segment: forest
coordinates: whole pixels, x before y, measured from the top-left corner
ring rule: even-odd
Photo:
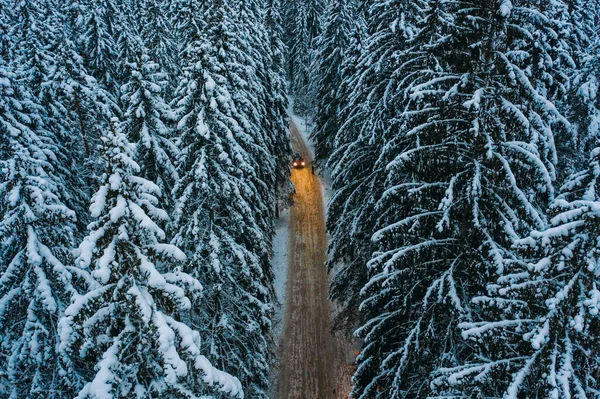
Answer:
[[[600,398],[600,0],[0,0],[0,399],[243,399],[270,399],[279,359],[274,316],[278,308],[273,267],[275,224],[280,211],[293,206],[295,189],[291,176],[290,112],[311,120],[316,172],[332,184],[327,213],[328,252],[329,296],[335,310],[333,329],[358,346],[350,397],[360,399],[534,399]]]

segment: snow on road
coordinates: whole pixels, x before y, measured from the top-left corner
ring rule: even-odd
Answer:
[[[335,397],[338,376],[344,357],[340,346],[331,331],[331,306],[328,300],[328,290],[329,280],[325,264],[327,243],[324,213],[322,203],[322,191],[320,182],[308,167],[294,170],[291,178],[296,186],[295,205],[291,208],[289,234],[289,268],[287,272],[287,286],[286,309],[284,316],[284,328],[280,346],[280,365],[276,381],[276,392],[273,397],[279,399],[330,399]],[[295,151],[300,151],[307,160],[311,161],[311,155],[300,133],[292,123],[292,143]]]

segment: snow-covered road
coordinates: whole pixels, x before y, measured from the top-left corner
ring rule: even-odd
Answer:
[[[328,299],[328,285],[329,281],[325,264],[327,245],[321,184],[318,178],[312,174],[310,166],[303,169],[294,169],[292,179],[296,187],[295,205],[291,208],[289,232],[289,248],[284,326],[280,349],[280,367],[277,380],[276,399],[328,399],[334,397],[341,356],[335,339],[331,333],[331,308]],[[308,161],[313,158],[296,126],[292,122],[291,127],[293,151],[301,152]]]

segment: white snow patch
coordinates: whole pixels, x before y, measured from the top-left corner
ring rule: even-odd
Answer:
[[[273,244],[273,255],[271,262],[274,274],[274,285],[278,303],[274,318],[274,332],[277,343],[283,332],[284,323],[286,308],[287,277],[288,273],[289,257],[289,233],[290,209],[286,209],[280,213],[280,218],[275,220],[275,234]]]
[[[322,191],[322,196],[323,208],[326,216],[328,212],[328,205],[331,198],[333,194],[332,188],[332,182],[329,169],[325,169],[323,170],[319,169],[318,176],[320,183]]]

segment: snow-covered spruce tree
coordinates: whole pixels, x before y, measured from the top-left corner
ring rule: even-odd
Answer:
[[[248,36],[259,35],[246,26],[250,24],[262,24],[262,20],[251,14],[246,0],[231,3],[219,0],[215,0],[205,14],[207,29],[207,37],[215,51],[215,59],[222,68],[219,72],[223,79],[223,85],[231,95],[231,105],[234,111],[231,115],[237,125],[234,131],[237,142],[253,163],[255,172],[245,176],[257,197],[246,199],[253,203],[253,220],[263,237],[261,241],[250,240],[245,242],[245,248],[256,255],[260,261],[263,272],[262,284],[266,287],[272,287],[273,275],[270,262],[275,196],[275,159],[273,155],[274,140],[265,127],[266,114],[265,107],[265,86],[257,74],[258,64],[268,65],[268,55],[262,47],[267,47],[258,40],[249,40]],[[263,325],[265,338],[270,334],[270,326]]]
[[[66,146],[74,133],[70,131],[73,124],[68,118],[69,110],[65,106],[62,96],[62,89],[57,81],[60,45],[56,29],[55,18],[57,11],[47,2],[21,1],[13,11],[12,26],[12,34],[20,38],[12,46],[13,58],[10,60],[14,66],[15,77],[20,83],[30,88],[35,100],[41,106],[38,110],[38,117],[43,119],[45,128],[54,133],[55,155],[59,161],[55,163],[56,174],[64,176],[65,186],[69,188],[68,194],[63,200],[70,209],[78,211],[82,209],[82,202],[83,196],[79,189],[81,187],[74,171],[72,159],[76,159],[72,153],[67,156]]]
[[[341,71],[344,64],[344,52],[349,44],[350,31],[353,27],[353,19],[355,14],[353,8],[353,1],[348,0],[330,2],[325,12],[324,28],[316,43],[317,53],[317,60],[319,65],[317,98],[316,125],[311,137],[315,142],[315,158],[320,163],[326,161],[332,153],[334,140],[339,128],[340,123],[338,119],[340,104],[340,97],[337,92],[341,84]]]
[[[100,177],[100,187],[92,201],[90,211],[94,220],[89,227],[90,232],[80,246],[77,264],[83,268],[91,268],[97,286],[82,295],[76,296],[60,322],[61,346],[88,376],[88,382],[79,393],[78,398],[148,398],[243,397],[239,380],[213,367],[202,354],[199,334],[186,323],[191,304],[189,295],[195,295],[202,288],[197,280],[179,270],[176,264],[184,262],[185,256],[176,246],[161,242],[166,234],[156,223],[167,218],[166,213],[157,206],[161,188],[139,176],[140,167],[133,159],[135,145],[130,144],[123,133],[116,129],[117,121],[112,121],[110,130],[102,139],[101,156],[106,165],[106,172]]]
[[[240,128],[237,133],[239,143],[252,158],[258,160],[255,164],[256,174],[253,182],[260,195],[256,210],[257,221],[265,232],[270,232],[272,223],[272,206],[274,202],[275,162],[273,155],[273,145],[272,132],[266,131],[266,99],[265,74],[258,71],[268,65],[267,47],[262,29],[264,21],[250,9],[255,0],[240,0],[232,1],[214,0],[205,14],[208,38],[217,54],[216,60],[224,66],[221,74],[226,81],[227,88],[236,111],[233,115]]]
[[[596,30],[597,23],[594,18],[594,13],[597,6],[596,2],[576,0],[564,0],[563,21],[561,35],[568,41],[574,63],[574,67],[569,71],[571,75],[571,83],[569,92],[563,101],[573,127],[570,131],[570,136],[557,149],[560,168],[563,174],[569,175],[585,167],[590,153],[596,144],[599,131],[598,112],[595,103],[597,101],[595,97],[598,85],[597,77],[600,70],[600,64],[598,59],[599,43],[599,36]]]
[[[12,49],[11,42],[12,37],[10,31],[11,31],[9,22],[10,18],[8,13],[9,7],[5,6],[8,0],[1,0],[0,3],[0,58],[7,60],[10,58],[10,54]]]
[[[181,59],[188,45],[193,42],[198,40],[205,27],[203,19],[203,9],[207,2],[200,0],[174,0],[169,3],[169,10],[168,14],[172,23],[174,30],[177,49],[177,56]],[[182,67],[181,61],[178,66]]]
[[[321,20],[322,20],[326,7],[327,1],[323,0],[304,0],[305,5],[307,14],[306,21],[306,28],[309,34],[308,39],[311,44],[315,44],[315,40],[320,36],[322,28]]]
[[[267,76],[267,88],[266,121],[266,129],[271,132],[275,142],[273,146],[273,154],[276,160],[276,192],[277,210],[281,209],[290,205],[294,188],[290,180],[291,168],[291,147],[287,109],[288,105],[286,85],[286,49],[283,40],[284,36],[283,23],[281,15],[282,6],[280,0],[269,0],[267,4],[265,25],[269,39],[269,47],[271,52],[270,63]]]
[[[24,75],[19,77],[26,81],[36,96],[40,97],[41,93],[54,65],[54,55],[51,48],[53,32],[49,24],[50,12],[47,2],[24,0],[17,3],[12,13],[11,25],[12,34],[16,39],[13,45],[13,57],[10,61],[19,66]]]
[[[312,47],[307,26],[307,8],[305,4],[300,4],[297,8],[297,15],[294,16],[295,22],[293,26],[293,32],[294,38],[292,47],[290,49],[290,62],[293,66],[291,67],[292,73],[290,77],[291,81],[291,91],[295,94],[294,111],[301,115],[305,115],[311,112],[311,107],[310,103],[313,99],[309,98],[310,80],[313,77],[311,73],[311,55]]]
[[[364,339],[364,348],[358,359],[354,395],[358,398],[448,397],[454,395],[431,384],[431,374],[444,367],[477,361],[480,351],[461,337],[459,327],[485,318],[482,303],[471,300],[484,294],[486,286],[504,273],[506,266],[517,259],[511,249],[517,240],[531,230],[543,228],[545,222],[542,210],[553,195],[555,153],[553,131],[570,126],[551,99],[564,85],[561,59],[552,57],[565,51],[555,47],[555,22],[536,7],[536,1],[509,2],[429,0],[417,21],[415,35],[407,40],[406,51],[397,55],[398,88],[395,108],[403,110],[386,135],[381,159],[387,175],[385,190],[377,205],[379,230],[372,236],[376,251],[368,264],[370,280],[363,290],[362,316],[366,319],[356,333]],[[478,378],[474,397],[498,397],[497,389],[505,380],[506,374]],[[500,337],[490,344],[491,353],[501,354],[510,350]]]
[[[122,17],[118,7],[113,0],[103,0],[97,1],[85,0],[83,7],[82,24],[80,28],[82,32],[79,43],[86,67],[95,78],[117,99],[120,85],[119,50],[117,43],[121,28],[119,18]]]
[[[290,51],[291,75],[291,88],[295,96],[294,110],[301,115],[313,115],[315,110],[316,104],[315,104],[319,79],[318,74],[318,63],[316,47],[316,43],[321,31],[321,21],[325,6],[324,0],[303,0],[296,8],[296,15],[293,15],[294,20],[293,25]]]
[[[543,230],[534,231],[526,238],[518,242],[524,260],[508,264],[504,273],[495,284],[490,284],[488,294],[474,299],[488,306],[488,320],[463,324],[463,336],[483,348],[492,341],[490,348],[496,348],[496,341],[501,340],[508,350],[494,352],[483,349],[479,359],[470,363],[440,370],[441,377],[435,382],[449,385],[466,397],[474,393],[488,393],[486,382],[495,375],[504,375],[493,394],[509,399],[514,399],[526,396],[530,398],[587,398],[600,395],[600,358],[595,349],[600,342],[599,326],[600,284],[598,259],[600,228],[600,147],[592,151],[588,168],[568,179],[550,210],[550,225]]]
[[[264,274],[262,253],[268,253],[268,238],[257,222],[257,213],[271,204],[260,204],[262,198],[254,183],[257,179],[255,164],[262,160],[253,158],[241,145],[247,134],[239,123],[227,80],[221,73],[225,71],[215,48],[207,38],[190,44],[186,52],[184,76],[176,95],[181,154],[178,163],[180,180],[175,189],[176,206],[173,222],[175,237],[172,241],[189,255],[185,270],[199,279],[204,287],[203,297],[193,308],[192,321],[201,334],[203,347],[211,362],[239,377],[249,397],[266,398],[271,351],[265,331],[269,327],[272,310],[272,288],[269,276]]]
[[[294,34],[297,21],[298,10],[301,4],[301,1],[283,0],[281,3],[282,24],[284,33],[283,40],[286,47],[286,68],[288,80],[290,80],[294,73],[294,64],[291,50],[293,49],[295,42],[295,38]]]
[[[42,111],[34,96],[15,80],[15,75],[0,62],[0,326],[0,396],[7,398],[57,398],[73,397],[82,383],[80,376],[73,371],[72,364],[58,350],[60,341],[57,329],[58,322],[76,291],[75,286],[85,289],[90,277],[72,266],[71,252],[74,247],[75,213],[64,204],[70,193],[58,167],[56,137],[44,127],[40,115]]]
[[[168,3],[162,0],[146,0],[144,3],[142,24],[140,33],[145,45],[153,59],[159,62],[160,66],[167,72],[169,80],[179,71],[179,54],[173,24],[169,17],[168,8]]]
[[[136,59],[128,64],[128,82],[121,88],[122,100],[125,110],[121,129],[130,142],[136,143],[135,159],[141,169],[140,176],[157,184],[163,192],[170,193],[178,179],[178,175],[174,163],[178,150],[172,140],[173,132],[167,125],[175,118],[170,108],[163,98],[164,91],[167,86],[166,74],[162,72],[160,66],[149,57],[142,45]],[[172,203],[171,198],[167,197],[164,201],[168,206]]]
[[[534,398],[550,398],[569,397],[584,398],[597,396],[599,392],[598,379],[600,375],[599,360],[589,348],[597,341],[597,321],[593,295],[596,283],[595,260],[596,245],[594,236],[598,234],[596,223],[598,160],[599,149],[593,147],[587,166],[584,170],[569,177],[561,189],[561,193],[550,209],[550,224],[541,230],[535,230],[526,238],[518,241],[519,258],[514,262],[509,263],[500,277],[488,285],[488,293],[473,300],[484,305],[486,318],[475,323],[463,324],[463,336],[474,341],[483,355],[478,360],[441,370],[436,383],[463,392],[480,391],[477,380],[485,381],[499,374],[503,376],[496,392],[508,398],[515,398],[525,395]],[[573,101],[571,109],[580,151],[598,141],[599,114],[598,97],[598,62],[596,56],[576,55],[582,48],[575,46],[572,51],[581,62],[572,83]],[[505,350],[488,353],[484,345],[503,340]],[[571,156],[576,159],[582,156],[571,150]],[[581,22],[586,19],[580,14],[576,21]]]
[[[384,185],[385,169],[377,163],[382,152],[384,132],[386,128],[393,134],[398,131],[392,119],[404,109],[396,104],[401,97],[392,89],[400,86],[397,65],[391,62],[389,54],[399,54],[404,48],[406,39],[414,35],[414,22],[423,3],[402,1],[390,3],[372,2],[368,14],[368,25],[359,11],[355,14],[356,21],[350,37],[350,44],[345,53],[341,84],[337,91],[341,105],[338,118],[342,124],[335,137],[332,154],[327,164],[332,172],[334,194],[329,204],[327,225],[331,235],[329,267],[335,271],[329,295],[342,306],[343,311],[339,315],[336,324],[340,327],[351,330],[356,327],[358,308],[361,301],[360,292],[367,281],[366,264],[372,252],[370,239],[375,230],[375,223],[378,216],[374,209]]]

